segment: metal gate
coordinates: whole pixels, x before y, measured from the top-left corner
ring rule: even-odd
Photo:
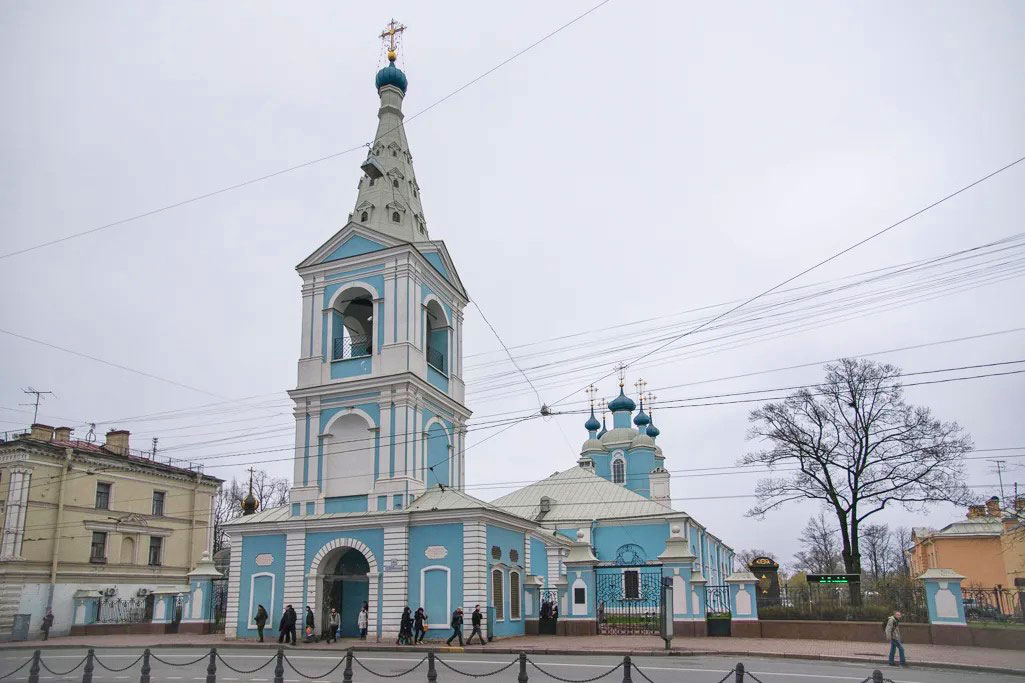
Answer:
[[[538,591],[539,598],[538,611],[539,616],[538,629],[539,634],[544,635],[556,635],[559,611],[558,600],[558,593],[557,589],[542,589]]]
[[[615,635],[657,635],[659,631],[659,618],[661,607],[661,567],[635,566],[621,566],[614,569],[599,569],[596,578],[596,609],[599,633]]]
[[[211,631],[214,633],[224,633],[227,609],[228,587],[228,578],[212,580],[212,624]]]
[[[706,614],[731,614],[730,606],[729,585],[717,585],[715,586],[706,586]]]

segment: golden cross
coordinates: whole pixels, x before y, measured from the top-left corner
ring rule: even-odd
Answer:
[[[395,60],[393,56],[396,49],[396,37],[407,29],[406,27],[392,19],[388,24],[383,32],[378,36],[383,40],[388,41],[388,45],[389,59]]]

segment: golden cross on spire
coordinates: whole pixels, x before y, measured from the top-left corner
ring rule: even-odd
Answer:
[[[392,19],[387,25],[385,29],[379,36],[383,41],[387,41],[388,51],[388,60],[394,62],[396,58],[397,37],[406,30],[406,27]]]

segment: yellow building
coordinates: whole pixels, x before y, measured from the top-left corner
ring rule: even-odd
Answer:
[[[931,568],[943,568],[952,569],[965,577],[962,586],[966,588],[1012,588],[1025,585],[1025,497],[1018,498],[1011,511],[1001,511],[999,498],[993,497],[984,505],[969,506],[967,518],[948,525],[939,530],[917,527],[912,532],[912,546],[907,552],[912,575],[916,576]]]
[[[212,547],[213,501],[221,480],[202,473],[201,466],[129,449],[129,431],[109,431],[103,444],[73,438],[71,428],[34,424],[29,432],[0,443],[0,634],[10,634],[15,614],[29,614],[29,635],[36,631],[49,605],[55,618],[51,634],[69,633],[72,624],[164,620],[164,596],[189,594],[189,573]]]

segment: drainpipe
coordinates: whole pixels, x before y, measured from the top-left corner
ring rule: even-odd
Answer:
[[[66,480],[65,476],[70,466],[72,450],[66,447],[60,469],[60,477],[56,519],[51,565],[47,602],[47,609],[52,608],[58,569],[58,559],[63,517],[65,484]]]

